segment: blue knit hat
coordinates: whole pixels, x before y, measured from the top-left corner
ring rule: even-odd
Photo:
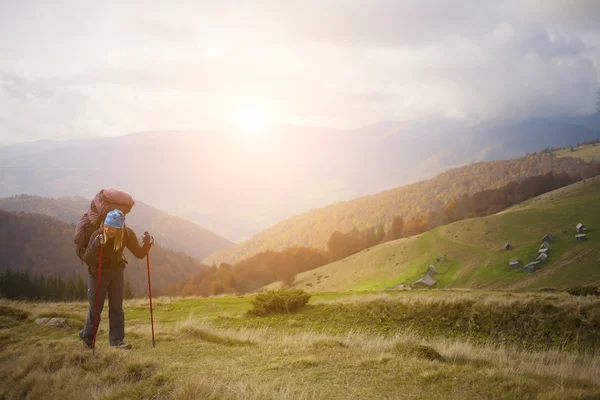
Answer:
[[[105,226],[109,226],[115,228],[122,229],[124,225],[125,220],[125,216],[123,212],[117,209],[113,209],[115,210],[109,212],[106,217],[104,224]]]

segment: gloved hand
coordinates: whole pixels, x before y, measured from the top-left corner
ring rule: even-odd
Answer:
[[[95,247],[99,247],[100,244],[103,244],[102,245],[106,243],[106,237],[102,234],[98,234],[92,241],[92,246]]]
[[[150,246],[154,245],[154,237],[147,232],[144,232],[144,234],[142,237],[142,243],[145,244],[149,244]]]

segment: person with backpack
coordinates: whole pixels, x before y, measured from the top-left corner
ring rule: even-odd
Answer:
[[[90,241],[82,255],[82,259],[88,266],[89,275],[88,280],[88,290],[89,310],[85,326],[78,334],[87,348],[94,348],[94,328],[98,327],[106,296],[108,293],[109,305],[109,342],[111,347],[128,350],[132,348],[131,344],[124,343],[124,313],[123,309],[124,289],[124,269],[127,263],[123,253],[126,247],[137,259],[143,259],[146,255],[147,249],[154,245],[154,237],[145,231],[140,244],[134,231],[125,225],[125,215],[120,209],[115,209],[107,213],[106,217],[100,227],[91,234]],[[97,266],[101,262],[100,283],[97,279],[98,271],[93,266]]]

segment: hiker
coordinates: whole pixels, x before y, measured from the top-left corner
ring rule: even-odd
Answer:
[[[88,290],[89,310],[85,327],[80,331],[79,335],[86,347],[90,348],[94,347],[94,324],[99,323],[106,295],[108,292],[109,306],[109,340],[110,346],[121,349],[131,349],[132,345],[124,343],[124,313],[123,309],[124,287],[124,269],[127,263],[123,253],[125,246],[139,259],[143,259],[146,255],[146,243],[148,248],[154,244],[154,238],[146,231],[142,238],[142,246],[138,241],[135,232],[125,225],[125,215],[122,211],[115,209],[107,214],[104,221],[97,230],[93,232],[88,245],[82,258],[88,266],[89,273],[88,282]],[[100,253],[100,245],[102,245],[102,254],[99,291],[98,296],[98,311],[96,307],[97,269],[89,266],[98,264]]]

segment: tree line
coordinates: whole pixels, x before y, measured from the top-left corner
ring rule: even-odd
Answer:
[[[570,175],[565,172],[555,173],[551,172],[541,175],[527,178],[520,182],[513,181],[500,188],[480,191],[470,196],[466,195],[452,200],[442,207],[419,215],[406,221],[402,216],[394,216],[389,232],[383,232],[383,225],[363,231],[355,230],[345,233],[336,231],[330,236],[327,247],[332,261],[342,259],[374,245],[389,241],[420,234],[440,226],[459,221],[464,219],[492,215],[529,199],[594,176],[600,175],[600,164],[591,164],[582,173]]]
[[[281,281],[286,285],[291,285],[294,281],[297,274],[313,269],[326,264],[330,261],[329,255],[326,251],[304,247],[292,247],[280,252],[270,251],[263,252],[233,264],[222,263],[218,266],[207,266],[190,279],[167,287],[161,294],[184,296],[193,295],[206,296],[224,294],[238,294],[247,293],[274,282]]]
[[[59,275],[52,275],[48,276],[40,275],[32,276],[26,271],[13,271],[7,268],[6,272],[0,273],[0,297],[5,298],[19,300],[54,301],[70,301],[87,300],[87,284],[81,275],[64,279]],[[125,298],[131,298],[135,296],[132,288],[130,282],[126,279],[124,294]]]

